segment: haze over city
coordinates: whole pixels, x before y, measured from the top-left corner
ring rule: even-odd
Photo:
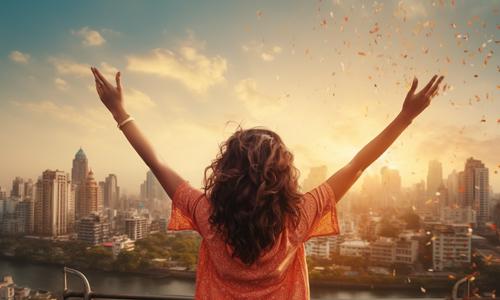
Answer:
[[[147,168],[123,137],[111,116],[101,104],[95,91],[90,66],[98,66],[111,79],[116,70],[121,70],[128,109],[169,164],[187,179],[199,187],[204,169],[216,155],[219,144],[241,123],[243,127],[265,126],[277,131],[294,154],[304,180],[311,167],[326,165],[330,173],[341,167],[398,112],[413,76],[418,76],[421,85],[435,73],[445,74],[446,88],[430,107],[365,174],[379,174],[382,166],[399,169],[405,187],[425,178],[429,160],[436,159],[442,162],[445,176],[453,170],[463,170],[465,160],[471,156],[481,160],[490,169],[490,184],[496,193],[500,188],[500,160],[498,57],[494,53],[498,44],[498,2],[492,1],[384,1],[257,2],[178,3],[121,1],[118,15],[112,2],[89,1],[75,4],[48,2],[18,3],[13,1],[4,3],[0,16],[0,117],[3,129],[0,133],[2,141],[0,185],[8,190],[15,176],[36,179],[46,169],[58,169],[70,172],[72,158],[80,147],[84,149],[96,178],[102,179],[110,173],[117,174],[122,192],[138,194]]]

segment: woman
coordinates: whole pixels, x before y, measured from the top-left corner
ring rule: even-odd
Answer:
[[[110,84],[96,68],[91,68],[95,78],[97,92],[101,100],[112,114],[127,139],[155,175],[173,202],[171,219],[168,227],[172,230],[196,230],[202,237],[197,268],[196,299],[309,299],[308,275],[303,244],[312,237],[337,234],[339,230],[337,220],[335,206],[364,170],[386,150],[412,121],[417,116],[430,104],[430,99],[436,95],[443,77],[434,76],[420,92],[416,93],[417,78],[413,83],[404,101],[401,112],[383,131],[368,144],[346,165],[317,187],[303,195],[299,193],[297,179],[298,172],[293,165],[293,157],[277,134],[269,130],[256,128],[247,130],[239,129],[223,144],[217,157],[205,171],[204,191],[195,189],[159,158],[151,145],[124,109],[120,73],[116,74],[116,87]]]

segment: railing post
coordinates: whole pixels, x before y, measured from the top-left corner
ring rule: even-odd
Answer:
[[[64,292],[68,291],[67,290],[67,275],[65,274],[69,273],[77,276],[83,281],[84,285],[84,300],[90,300],[92,291],[88,280],[85,275],[81,272],[72,268],[64,267]]]

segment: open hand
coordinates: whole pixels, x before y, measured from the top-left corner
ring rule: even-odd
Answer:
[[[126,115],[123,104],[123,99],[121,83],[121,73],[117,72],[115,77],[116,83],[116,87],[110,84],[96,67],[91,67],[95,80],[97,92],[102,102],[113,115],[115,119],[119,122],[126,117]]]
[[[430,103],[431,99],[438,93],[440,83],[441,83],[444,77],[440,76],[434,75],[428,83],[422,90],[415,94],[416,89],[419,81],[415,78],[403,104],[401,114],[410,119],[410,121],[420,114]]]

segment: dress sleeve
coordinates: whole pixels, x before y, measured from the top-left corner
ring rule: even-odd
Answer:
[[[339,228],[336,207],[336,198],[333,190],[329,184],[325,180],[325,182],[303,195],[303,197],[299,207],[300,218],[297,228],[297,236],[300,241],[304,242],[313,237],[331,235],[335,235],[339,233]]]
[[[168,230],[195,230],[199,232],[199,229],[197,225],[195,212],[198,204],[201,198],[204,197],[201,191],[192,187],[188,181],[183,181],[177,188],[174,194],[172,201],[171,217],[168,226]]]

